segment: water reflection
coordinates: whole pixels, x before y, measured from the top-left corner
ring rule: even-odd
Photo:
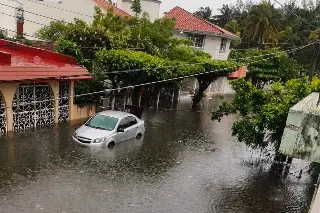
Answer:
[[[134,140],[117,145],[116,149],[110,150],[105,148],[95,149],[81,147],[71,141],[70,137],[75,129],[79,127],[81,123],[70,124],[50,129],[45,129],[34,132],[24,133],[0,139],[0,212],[138,212],[224,212],[305,212],[312,196],[313,188],[312,184],[314,180],[305,175],[300,180],[290,173],[285,177],[280,169],[269,164],[253,165],[247,163],[252,157],[249,150],[230,135],[230,128],[235,117],[227,117],[220,123],[210,121],[210,109],[220,100],[216,98],[203,107],[209,110],[201,112],[190,112],[186,106],[182,105],[177,112],[167,112],[149,113],[144,116],[147,129],[144,139],[138,141]],[[305,162],[295,161],[292,167],[296,170],[305,166]]]

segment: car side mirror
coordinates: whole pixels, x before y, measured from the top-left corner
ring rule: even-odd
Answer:
[[[118,128],[118,131],[116,132],[124,132],[124,129],[122,128]]]

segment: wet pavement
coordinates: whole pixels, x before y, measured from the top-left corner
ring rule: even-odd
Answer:
[[[236,117],[227,117],[219,123],[211,121],[209,111],[191,112],[184,110],[173,112],[148,113],[145,117],[147,129],[143,140],[122,143],[112,150],[104,149],[92,149],[81,147],[71,141],[72,132],[82,123],[77,123],[39,131],[19,134],[0,139],[0,213],[33,212],[75,212],[158,213],[162,212],[201,213],[247,213],[268,212],[272,213],[307,212],[313,191],[313,180],[308,174],[304,174],[301,179],[296,178],[296,173],[309,163],[295,160],[289,174],[285,177],[281,175],[281,171],[267,163],[257,165],[252,163],[259,155],[244,146],[231,136],[230,128]]]

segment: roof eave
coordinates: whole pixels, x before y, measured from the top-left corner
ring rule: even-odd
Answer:
[[[232,40],[238,40],[241,39],[237,36],[235,35],[231,35],[220,33],[222,34],[217,33],[202,31],[196,31],[194,30],[182,29],[177,28],[174,30],[179,31],[194,33],[198,33],[207,35],[211,35],[219,37],[228,38]]]

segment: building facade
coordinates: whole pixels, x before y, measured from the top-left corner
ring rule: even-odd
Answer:
[[[179,7],[175,7],[166,14],[165,17],[174,19],[176,21],[175,26],[175,36],[179,38],[190,39],[193,43],[193,48],[207,53],[211,55],[213,59],[220,60],[227,60],[230,52],[230,42],[233,40],[239,39],[237,36],[218,26],[197,17],[191,13]]]
[[[74,86],[76,81],[88,80],[92,79],[91,74],[84,68],[76,65],[76,60],[72,57],[56,53],[11,42],[4,40],[0,40],[0,133],[15,132],[19,132],[31,129],[36,129],[53,125],[53,124],[75,120],[91,116],[95,113],[95,108],[81,108],[74,104]]]
[[[51,21],[61,20],[67,22],[72,22],[76,19],[80,19],[85,21],[88,23],[92,22],[96,6],[100,7],[104,11],[113,6],[113,5],[104,0],[62,0],[58,1],[22,0],[2,0],[0,3],[0,28],[2,34],[11,36],[15,36],[17,31],[17,17],[19,14],[19,8],[23,9],[23,16],[24,22],[23,31],[26,35],[25,37],[31,40],[34,40],[34,34],[43,27],[50,24]],[[114,14],[121,16],[128,16],[130,15],[118,8],[114,7]]]

